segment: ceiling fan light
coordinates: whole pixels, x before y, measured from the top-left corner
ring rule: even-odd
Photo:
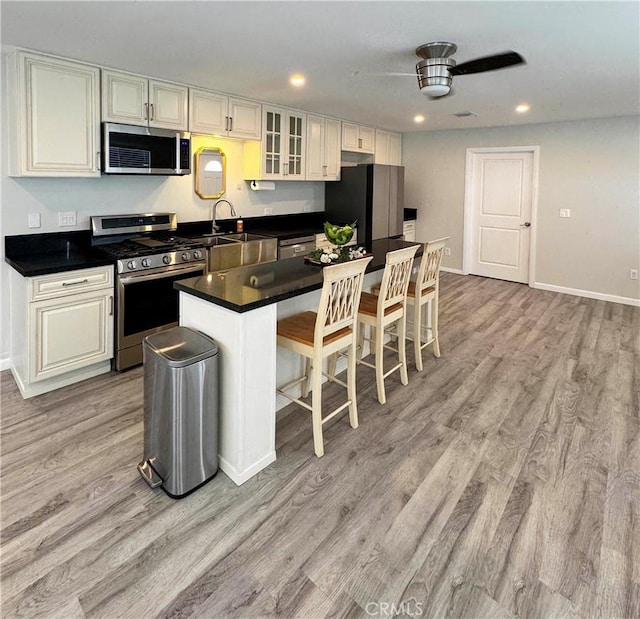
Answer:
[[[421,94],[431,97],[441,97],[447,95],[450,91],[450,85],[441,84],[424,85],[420,90]]]

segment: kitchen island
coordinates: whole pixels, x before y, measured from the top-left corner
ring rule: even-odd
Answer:
[[[299,356],[277,347],[276,330],[278,320],[295,313],[317,308],[323,281],[322,267],[309,264],[301,257],[225,270],[177,282],[173,285],[180,293],[180,325],[196,329],[212,337],[218,345],[221,353],[219,466],[238,486],[276,460],[275,445],[276,411],[290,402],[276,395],[276,387],[302,374],[302,362]],[[381,280],[387,252],[418,244],[397,239],[381,239],[375,241],[367,248],[373,256],[365,277],[364,290]]]

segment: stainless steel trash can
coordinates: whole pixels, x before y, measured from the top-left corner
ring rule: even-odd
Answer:
[[[208,481],[216,474],[218,467],[218,347],[212,339],[201,333],[185,327],[177,327],[148,336],[143,343],[144,367],[144,458],[137,468],[150,487],[160,486],[171,498],[182,498]]]

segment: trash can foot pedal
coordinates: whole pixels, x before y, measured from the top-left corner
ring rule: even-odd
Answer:
[[[152,467],[148,459],[138,464],[137,468],[140,474],[145,481],[151,488],[155,488],[161,485],[164,482]]]

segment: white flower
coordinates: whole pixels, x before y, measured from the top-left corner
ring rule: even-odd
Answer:
[[[320,261],[323,263],[329,263],[331,262],[331,258],[327,254],[323,253],[320,257]]]

